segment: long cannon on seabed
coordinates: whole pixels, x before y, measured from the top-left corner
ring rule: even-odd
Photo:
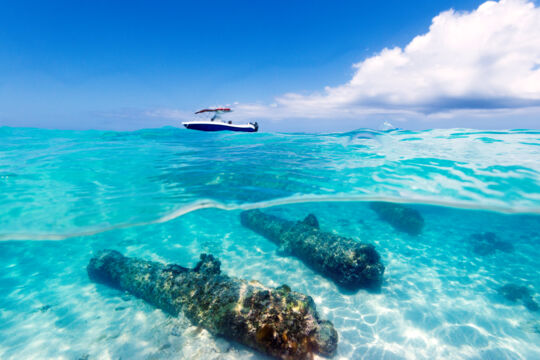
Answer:
[[[128,292],[160,308],[173,315],[178,315],[181,311],[195,325],[203,327],[213,334],[233,340],[278,358],[287,359],[310,359],[314,353],[331,357],[337,349],[338,334],[330,321],[320,320],[311,296],[292,291],[286,284],[276,288],[266,287],[256,281],[248,281],[228,276],[220,272],[220,262],[211,255],[202,254],[198,263],[192,270],[173,264],[166,265],[134,258],[126,257],[114,250],[103,250],[90,260],[87,270],[91,279]]]
[[[328,277],[343,288],[354,290],[362,288],[375,289],[380,287],[384,271],[384,267],[376,250],[373,245],[363,243],[344,237],[320,230],[318,221],[314,215],[310,214],[302,221],[293,222],[282,219],[272,215],[266,214],[258,210],[249,210],[241,213],[241,223],[245,226],[274,242],[284,251],[300,259],[313,269]]]

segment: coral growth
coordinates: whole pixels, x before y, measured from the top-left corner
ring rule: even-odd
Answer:
[[[473,248],[473,252],[479,255],[485,256],[494,254],[497,250],[502,252],[509,253],[514,251],[514,246],[510,243],[500,240],[495,233],[491,232],[486,232],[482,233],[476,233],[471,235],[470,238]]]
[[[498,289],[498,293],[506,299],[512,302],[516,303],[521,302],[528,310],[532,311],[536,311],[540,310],[539,304],[533,299],[533,295],[527,287],[520,285],[510,283],[505,285]]]

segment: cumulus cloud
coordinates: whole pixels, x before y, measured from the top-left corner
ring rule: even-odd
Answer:
[[[470,12],[444,11],[434,18],[428,32],[415,37],[406,47],[385,48],[381,52],[354,65],[355,73],[349,82],[341,86],[325,88],[323,92],[308,95],[288,94],[278,97],[273,105],[238,104],[239,111],[248,117],[265,111],[275,119],[293,117],[349,116],[384,114],[406,118],[415,115],[431,116],[441,118],[441,113],[451,114],[466,109],[471,109],[482,113],[494,109],[515,109],[540,106],[540,8],[524,0],[486,1],[475,10]]]

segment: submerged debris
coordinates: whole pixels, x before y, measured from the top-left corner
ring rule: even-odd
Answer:
[[[371,202],[370,205],[371,209],[377,213],[381,220],[388,222],[396,230],[404,232],[410,235],[419,235],[423,229],[424,223],[424,219],[418,211],[412,208],[399,204],[384,202]]]
[[[510,283],[505,285],[498,289],[499,294],[508,300],[515,303],[520,302],[530,311],[536,311],[540,310],[539,304],[533,299],[533,295],[527,287],[520,285]]]
[[[331,322],[319,319],[312,297],[291,290],[287,285],[276,288],[269,288],[255,281],[248,281],[227,276],[220,271],[220,262],[211,255],[202,254],[199,262],[192,270],[176,265],[168,265],[126,257],[114,250],[103,250],[90,260],[87,270],[91,279],[129,292],[175,316],[181,311],[196,325],[203,327],[213,334],[223,336],[281,359],[308,359],[315,353],[325,356],[333,355],[337,347],[338,335]]]
[[[361,243],[352,239],[325,232],[320,231],[318,221],[313,214],[308,215],[303,221],[294,222],[285,220],[272,215],[265,214],[258,210],[250,210],[241,213],[241,221],[243,225],[260,234],[279,245],[282,250],[299,258],[317,271],[330,278],[342,287],[353,290],[361,288],[377,288],[381,285],[384,268],[379,255],[373,245]]]
[[[536,320],[530,320],[520,326],[521,329],[528,332],[538,334],[540,335],[540,321]]]
[[[483,233],[476,233],[471,235],[470,237],[473,247],[473,251],[477,254],[483,256],[494,254],[498,250],[507,253],[514,252],[514,246],[510,243],[500,240],[495,233],[491,232],[485,232]]]
[[[38,310],[43,313],[48,311],[48,310],[52,308],[52,305],[49,304],[41,306]]]

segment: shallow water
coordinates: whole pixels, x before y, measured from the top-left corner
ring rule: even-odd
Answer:
[[[232,276],[258,280],[269,287],[287,283],[292,289],[312,296],[322,317],[333,322],[339,334],[337,359],[383,358],[388,359],[527,359],[540,358],[540,313],[503,297],[497,290],[508,282],[526,286],[538,303],[540,288],[540,131],[481,132],[463,129],[383,132],[360,130],[351,133],[319,135],[293,134],[210,134],[170,128],[124,133],[91,131],[85,132],[0,128],[0,294],[0,359],[42,358],[97,359],[264,359],[261,354],[191,325],[183,316],[175,318],[130,295],[89,281],[85,268],[94,252],[106,247],[149,260],[193,266],[202,252],[210,252],[221,260],[223,271]],[[319,220],[321,229],[374,244],[386,268],[381,292],[345,292],[294,257],[282,254],[273,243],[240,225],[239,211],[256,207],[290,220],[299,220],[313,212]],[[426,222],[422,233],[416,237],[397,231],[370,209],[369,200],[402,201],[420,212]],[[494,232],[499,240],[513,245],[512,253],[494,249],[487,254],[476,251],[472,233]]]

